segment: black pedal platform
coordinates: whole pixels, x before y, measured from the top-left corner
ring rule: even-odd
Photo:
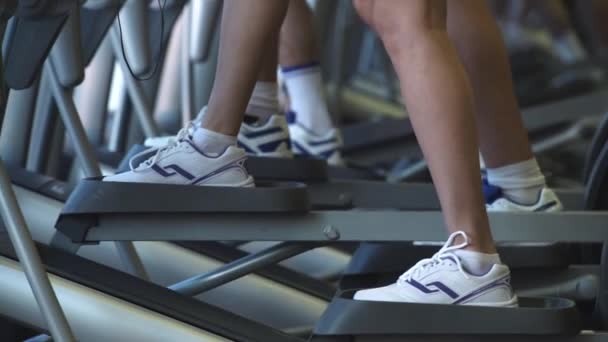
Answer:
[[[539,299],[531,298],[519,298],[519,308],[484,307],[475,306],[361,301],[353,300],[354,290],[343,293],[332,301],[316,326],[314,332],[315,336],[328,337],[360,337],[405,336],[420,335],[475,336],[506,335],[514,337],[522,335],[535,336],[545,335],[562,336],[569,336],[578,334],[582,328],[575,304],[569,300],[554,298]]]
[[[328,180],[328,171],[327,164],[324,160],[308,158],[297,158],[291,159],[283,158],[249,157],[246,163],[246,166],[251,175],[258,180],[287,181],[301,182],[305,183],[312,182],[323,182]]]
[[[370,180],[381,181],[385,180],[378,171],[371,168],[363,167],[358,167],[349,165],[348,167],[336,166],[329,166],[328,171],[330,178],[334,179],[347,180]]]
[[[136,183],[104,182],[100,178],[83,179],[71,194],[56,224],[56,228],[75,242],[80,242],[97,221],[100,215],[165,215],[169,217],[182,217],[186,215],[241,214],[300,214],[308,212],[310,208],[309,196],[305,186],[297,183],[279,183],[259,182],[252,188],[221,187]]]

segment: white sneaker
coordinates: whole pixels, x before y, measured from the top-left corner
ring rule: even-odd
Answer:
[[[517,203],[504,197],[500,197],[494,200],[490,203],[486,205],[486,210],[489,212],[518,212],[516,211],[525,212],[554,212],[561,211],[563,208],[561,202],[553,190],[548,188],[544,188],[540,191],[538,200],[534,204],[528,205]]]
[[[474,275],[464,270],[459,257],[453,252],[468,246],[468,238],[464,232],[457,232],[451,235],[443,247],[431,259],[423,259],[400,277],[396,283],[383,287],[358,291],[354,296],[354,300],[436,304],[451,304],[504,307],[517,307],[518,303],[510,285],[510,271],[506,265],[496,264],[484,275]],[[456,236],[463,236],[465,240],[463,244],[451,246]]]
[[[243,122],[237,138],[239,146],[245,150],[247,154],[255,156],[266,157],[289,158],[294,157],[290,147],[290,134],[287,122],[284,116],[275,114],[270,116],[265,122],[258,122],[251,124]]]
[[[248,155],[264,157],[292,158],[293,154],[290,148],[290,137],[287,122],[284,116],[275,114],[270,116],[265,122],[257,122],[252,124],[243,122],[237,138],[239,146],[245,150]],[[176,136],[165,136],[146,139],[144,144],[148,147],[160,148],[168,145],[176,140]],[[200,126],[202,119],[206,111],[206,107],[192,122],[188,127],[193,127],[189,133],[193,133],[192,129]]]
[[[190,125],[179,132],[177,137],[167,145],[158,149],[154,148],[146,150],[130,159],[131,171],[103,178],[108,182],[155,183],[165,184],[211,186],[254,187],[254,181],[245,168],[246,155],[242,149],[232,146],[228,147],[221,155],[209,155],[197,148],[191,138],[190,134],[194,129]],[[137,166],[132,165],[141,157],[154,153],[154,155]]]
[[[289,124],[289,131],[291,138],[292,151],[297,155],[301,155],[314,158],[325,159],[329,165],[340,166],[345,165],[341,155],[340,150],[343,144],[342,138],[340,132],[334,128],[330,129],[327,133],[321,136],[314,133],[297,123]]]
[[[152,148],[161,148],[170,144],[176,141],[176,136],[163,136],[159,137],[147,138],[144,142],[144,146]]]
[[[179,132],[178,135],[174,136],[173,135],[157,137],[147,138],[144,142],[144,146],[152,148],[162,148],[171,144],[175,143],[179,135]],[[192,136],[196,128],[200,127],[204,113],[206,112],[206,106],[199,114],[196,118],[187,125],[188,133],[191,137]]]

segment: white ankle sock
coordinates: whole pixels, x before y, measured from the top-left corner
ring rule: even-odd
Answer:
[[[246,114],[253,116],[262,121],[267,120],[271,115],[278,114],[280,110],[278,99],[278,90],[276,82],[262,82],[258,81],[255,86],[246,110]]]
[[[498,254],[489,254],[478,252],[466,250],[457,250],[453,252],[459,257],[463,267],[466,271],[474,275],[482,275],[486,273],[496,264],[501,264],[500,258]]]
[[[281,68],[281,74],[288,93],[290,105],[290,110],[295,113],[296,121],[300,124],[318,135],[322,135],[328,132],[333,126],[324,94],[324,88],[322,79],[321,70],[317,62],[305,65],[287,67]]]
[[[235,137],[219,133],[203,128],[198,127],[193,134],[193,141],[198,148],[206,154],[213,156],[221,155],[228,147],[236,145],[237,138]]]
[[[508,199],[520,204],[529,205],[537,202],[540,191],[546,186],[545,179],[535,158],[529,160],[497,168],[487,168],[487,177],[488,183],[501,188],[504,196]]]

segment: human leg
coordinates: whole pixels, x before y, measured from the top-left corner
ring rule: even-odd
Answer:
[[[479,173],[478,151],[472,94],[467,75],[447,34],[446,25],[447,6],[445,0],[388,1],[360,0],[355,2],[356,8],[365,21],[378,32],[387,50],[400,79],[402,92],[415,132],[428,164],[439,197],[446,226],[451,235],[446,244],[433,258],[421,261],[401,276],[395,284],[381,288],[358,291],[354,299],[452,304],[468,304],[506,306],[515,306],[517,302],[508,283],[509,271],[500,261],[493,242],[482,197]]]
[[[331,164],[343,164],[339,150],[342,144],[340,134],[333,124],[325,96],[325,90],[318,55],[316,43],[316,34],[313,23],[313,14],[305,0],[290,0],[287,15],[281,30],[279,53],[279,59],[282,81],[287,94],[288,114],[293,151],[297,154],[326,159]]]
[[[453,232],[463,229],[472,238],[470,249],[488,252],[495,252],[483,203],[479,175],[478,151],[471,88],[464,69],[446,31],[446,1],[427,1],[423,0],[407,1],[392,0],[388,1],[361,0],[354,2],[360,14],[379,34],[392,60],[401,82],[402,93],[419,142],[429,165],[435,186],[438,192],[448,231]]]
[[[222,20],[221,39],[216,78],[207,110],[207,115],[203,118],[202,127],[220,133],[232,136],[236,136],[240,128],[242,116],[245,112],[263,62],[264,54],[269,51],[268,42],[268,37],[274,35],[282,23],[287,9],[287,3],[282,0],[258,1],[249,1],[227,0],[224,4],[224,12]]]
[[[279,32],[277,31],[270,38],[262,61],[262,65],[250,99],[247,106],[244,119],[238,137],[239,146],[243,148],[251,155],[269,157],[289,158],[293,156],[290,146],[289,128],[279,104],[277,79]]]
[[[501,187],[504,195],[510,200],[526,206],[531,205],[533,209],[555,203],[550,209],[559,209],[559,201],[547,190],[546,196],[539,196],[545,187],[545,179],[532,153],[528,137],[513,89],[513,85],[508,56],[497,25],[484,0],[467,0],[448,3],[448,31],[451,39],[456,47],[471,81],[480,147],[488,173],[488,179],[493,185]]]
[[[129,182],[141,182],[196,185],[253,186],[253,181],[244,167],[245,153],[235,146],[239,129],[258,75],[264,54],[267,50],[268,36],[278,32],[288,5],[282,0],[248,1],[226,0],[224,4],[217,71],[209,105],[198,127],[188,127],[182,130],[175,140],[156,150],[154,156],[139,165],[132,165],[132,171],[106,178],[106,181]]]

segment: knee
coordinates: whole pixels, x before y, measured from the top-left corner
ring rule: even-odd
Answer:
[[[387,50],[401,50],[405,48],[410,48],[418,42],[436,34],[447,34],[446,25],[446,16],[445,9],[437,5],[437,1],[422,0],[394,1],[358,0],[354,0],[354,5],[361,18],[379,35]]]
[[[397,15],[389,9],[392,7],[390,1],[386,2],[373,0],[353,0],[354,7],[362,20],[382,37],[392,32],[396,25],[403,25],[402,21],[406,18],[402,16]]]
[[[388,28],[378,31],[380,37],[386,50],[391,54],[398,54],[398,55],[415,53],[419,50],[436,43],[440,37],[448,39],[447,31],[443,28],[430,26],[419,23],[409,23],[411,24],[397,26],[392,28]]]

